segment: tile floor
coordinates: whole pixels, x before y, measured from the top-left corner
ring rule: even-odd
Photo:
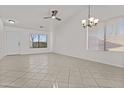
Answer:
[[[23,55],[7,56],[3,58],[0,62],[0,87],[3,88],[119,88],[117,87],[122,88],[124,87],[124,68],[121,68],[103,64],[95,62],[89,61],[71,57],[55,54],[51,54],[47,54],[27,55]]]

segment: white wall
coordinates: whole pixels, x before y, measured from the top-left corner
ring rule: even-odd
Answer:
[[[39,31],[31,29],[27,29],[14,27],[5,27],[5,30],[6,36],[9,31],[9,33],[14,32],[19,34],[16,35],[18,35],[18,39],[21,45],[20,46],[21,50],[20,48],[20,54],[27,54],[38,53],[42,53],[51,52],[51,42],[50,44],[51,40],[50,42],[51,38],[50,40],[51,36],[51,32],[47,31]],[[29,37],[30,33],[44,33],[48,34],[48,47],[46,48],[30,48],[29,45],[30,45],[29,41]],[[9,51],[7,48],[7,43],[6,46],[6,50],[5,48],[6,52],[6,55],[11,55],[11,52],[7,52]],[[13,33],[13,37],[14,39],[14,34]],[[16,40],[17,38],[17,37],[15,38]],[[7,36],[6,38],[7,41]],[[10,44],[12,44],[11,42]]]
[[[94,51],[86,50],[85,45],[86,47],[85,43],[86,45],[85,39],[86,39],[85,35],[86,31],[83,30],[81,26],[81,23],[82,15],[79,13],[80,14],[75,17],[69,19],[73,19],[69,21],[70,22],[64,23],[63,24],[61,28],[57,28],[56,27],[55,32],[54,36],[55,34],[54,48],[54,52],[57,53],[61,54],[75,57],[79,58],[86,59],[99,62],[102,63],[113,65],[117,66],[124,67],[124,53],[116,52],[112,52],[98,51]]]
[[[3,58],[4,54],[4,32],[3,29],[4,31],[3,24],[3,23],[1,19],[0,20],[0,59]]]

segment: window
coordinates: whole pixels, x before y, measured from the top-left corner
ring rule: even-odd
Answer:
[[[47,34],[31,34],[30,37],[31,44],[31,48],[47,48]]]

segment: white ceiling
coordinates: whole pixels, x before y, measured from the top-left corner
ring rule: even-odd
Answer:
[[[9,25],[11,24],[7,24],[6,20],[11,19],[16,20],[16,24],[15,25],[19,27],[29,28],[40,29],[39,27],[41,26],[48,27],[51,23],[52,22],[56,24],[56,25],[62,23],[60,22],[55,20],[47,19],[43,19],[43,17],[49,16],[51,15],[51,11],[55,9],[59,11],[57,15],[59,17],[63,20],[62,21],[66,20],[66,18],[67,18],[72,15],[74,15],[72,14],[83,6],[51,6],[47,5],[49,6],[39,5],[40,6],[36,5],[26,5],[28,6],[20,5],[22,6],[16,5],[18,6],[0,6],[0,16],[3,20],[5,25]]]
[[[49,27],[51,23],[54,23],[55,26],[57,26],[63,23],[64,24],[63,22],[67,22],[65,21],[69,19],[73,20],[73,16],[74,17],[78,14],[82,15],[82,19],[87,17],[87,6],[83,5],[82,6],[76,5],[51,5],[53,6],[47,5],[25,5],[27,6],[21,5],[1,5],[0,8],[0,16],[4,22],[5,25],[11,25],[6,22],[8,19],[12,19],[16,21],[16,24],[12,25],[13,26],[21,27],[26,28],[31,28],[39,30],[41,30],[40,26]],[[123,15],[124,15],[124,6],[102,6],[99,5],[95,6],[91,6],[92,9],[91,10],[93,16],[97,17],[101,20],[109,19],[109,18],[118,16]],[[59,11],[57,16],[61,18],[62,20],[61,22],[54,20],[48,20],[43,19],[43,17],[52,15],[51,14],[51,11],[55,9]]]

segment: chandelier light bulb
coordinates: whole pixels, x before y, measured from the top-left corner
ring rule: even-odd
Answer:
[[[96,25],[99,21],[99,19],[95,19],[94,22]]]
[[[89,20],[91,22],[95,21],[94,20],[94,17],[90,17]]]
[[[82,24],[85,24],[86,22],[86,20],[82,20]]]
[[[85,27],[87,23],[86,24],[86,20],[82,20],[82,26]]]

